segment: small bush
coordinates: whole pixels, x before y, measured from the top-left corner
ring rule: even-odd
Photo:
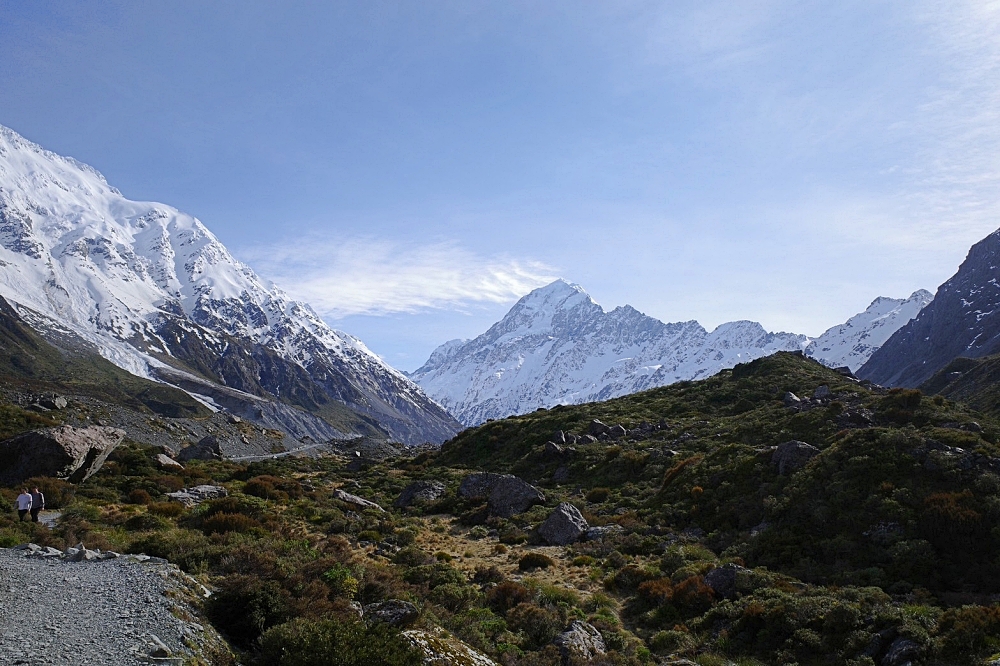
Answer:
[[[184,505],[178,502],[155,502],[148,505],[148,512],[168,518],[173,518],[182,515],[185,511]]]
[[[255,519],[245,515],[241,514],[218,513],[205,518],[202,523],[202,529],[206,534],[231,532],[244,533],[248,532],[256,528],[261,528],[261,524]]]
[[[603,487],[592,488],[587,494],[586,497],[586,501],[593,503],[601,503],[605,501],[610,497],[611,493],[610,489]]]
[[[148,491],[141,489],[134,489],[128,493],[128,503],[140,505],[147,505],[152,503],[152,497]]]
[[[518,565],[519,570],[524,571],[539,568],[547,568],[556,564],[551,558],[541,553],[533,552],[529,552],[520,558]]]
[[[487,595],[487,603],[493,610],[502,615],[512,608],[518,605],[529,601],[532,597],[531,591],[522,584],[511,581],[505,581],[491,589]]]
[[[124,526],[127,530],[134,531],[166,530],[172,527],[171,523],[166,519],[160,516],[148,513],[141,513],[126,520]]]
[[[275,580],[265,580],[252,575],[239,575],[224,578],[215,594],[210,597],[207,607],[208,614],[213,623],[227,635],[233,643],[244,648],[250,647],[267,629],[285,622],[288,618],[288,594]]]
[[[353,620],[326,620],[316,621],[298,619],[269,629],[261,638],[254,663],[259,666],[417,666],[423,663],[422,655],[395,631],[380,623],[367,628],[363,623]]]

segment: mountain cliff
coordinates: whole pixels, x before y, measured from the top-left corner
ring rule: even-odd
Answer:
[[[814,340],[800,334],[767,332],[759,323],[747,321],[726,322],[710,332],[695,321],[664,323],[625,305],[606,312],[580,286],[558,280],[523,297],[500,321],[474,340],[447,342],[433,352],[426,363],[409,376],[466,425],[555,405],[604,400],[681,381],[705,378],[723,369],[780,351],[801,351],[833,367],[858,367],[872,350],[930,300],[929,292],[917,292],[908,299],[878,299],[866,310]]]
[[[1000,352],[1000,229],[973,246],[956,273],[939,288],[933,302],[893,335],[860,369],[859,376],[886,386],[917,387],[957,357],[979,358]]]
[[[238,261],[198,219],[163,204],[128,200],[93,168],[45,150],[0,125],[0,294],[13,304],[23,319],[46,335],[71,334],[94,346],[108,360],[136,375],[167,381],[211,400],[232,402],[240,394],[263,397],[320,414],[342,412],[344,406],[378,425],[393,438],[404,443],[441,442],[455,433],[460,425],[406,377],[383,362],[358,339],[330,328],[306,304],[292,300],[274,284],[266,284],[246,265]]]

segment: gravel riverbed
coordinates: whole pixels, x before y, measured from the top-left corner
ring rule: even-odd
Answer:
[[[121,666],[156,663],[166,664],[203,663],[205,647],[224,645],[212,629],[199,622],[191,602],[204,588],[170,564],[138,562],[131,557],[85,562],[74,562],[53,558],[26,557],[23,551],[0,549],[0,665],[56,664],[60,665]]]

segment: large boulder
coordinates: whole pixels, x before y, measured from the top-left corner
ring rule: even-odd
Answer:
[[[436,481],[415,481],[406,487],[395,501],[394,506],[398,508],[404,508],[414,504],[419,504],[431,502],[438,499],[445,494],[446,488],[443,483]]]
[[[413,629],[402,632],[403,636],[424,654],[423,663],[428,666],[496,666],[496,662],[471,647],[456,637],[438,627],[431,631]]]
[[[568,662],[582,659],[589,660],[606,653],[607,648],[601,633],[591,624],[578,620],[572,622],[566,631],[555,638],[554,642],[560,649],[564,662]]]
[[[545,496],[541,491],[519,478],[508,474],[478,473],[467,476],[460,485],[459,494],[466,499],[479,499],[486,498],[489,512],[493,516],[508,518],[528,510],[532,505],[545,503]]]
[[[185,462],[191,460],[216,460],[224,458],[218,439],[214,436],[208,435],[195,444],[182,449],[177,456],[178,459]]]
[[[779,445],[772,455],[772,462],[778,469],[780,475],[790,474],[804,466],[812,458],[820,453],[819,449],[805,442],[793,440]]]
[[[54,477],[75,482],[82,482],[98,471],[109,455],[122,441],[126,433],[121,429],[97,426],[82,427],[62,426],[27,432],[0,443],[0,483],[15,484],[34,476]]]
[[[575,506],[567,502],[562,502],[537,529],[538,534],[550,545],[569,545],[579,540],[587,531],[589,526],[586,520]]]

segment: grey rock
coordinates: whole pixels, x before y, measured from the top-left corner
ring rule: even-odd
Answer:
[[[204,436],[197,444],[181,449],[178,455],[178,459],[184,462],[191,460],[216,460],[224,458],[218,439],[213,435]]]
[[[601,420],[593,419],[589,425],[588,430],[588,434],[595,437],[607,433],[610,427],[600,421]]]
[[[459,639],[436,626],[432,631],[413,629],[407,630],[401,633],[408,641],[423,653],[423,663],[430,666],[497,666],[495,662]]]
[[[589,526],[586,520],[575,506],[567,502],[562,502],[557,507],[537,529],[538,534],[550,545],[560,546],[568,545],[577,541],[587,532]]]
[[[731,563],[723,566],[715,568],[705,575],[704,581],[713,591],[718,598],[731,598],[736,597],[738,573],[747,570],[743,567]]]
[[[225,487],[212,485],[200,485],[190,488],[183,489],[179,491],[167,493],[167,497],[173,501],[177,501],[190,508],[208,500],[227,496],[228,492]]]
[[[584,434],[578,438],[577,443],[582,444],[590,444],[594,443],[598,441],[596,437],[592,435],[588,434]]]
[[[565,465],[561,465],[553,472],[552,481],[558,484],[564,483],[569,480],[570,476],[569,468]]]
[[[545,499],[544,494],[535,487],[512,475],[503,475],[491,473],[477,473],[467,476],[459,486],[459,495],[468,499],[487,499],[489,511],[492,515],[508,518],[524,511],[536,504],[544,503]]]
[[[611,427],[607,432],[608,435],[613,438],[617,438],[626,437],[627,431],[621,424]]]
[[[780,475],[790,474],[804,466],[809,460],[820,453],[819,449],[805,442],[793,440],[779,445],[772,455],[772,462],[778,469]]]
[[[39,401],[39,404],[49,410],[58,410],[65,409],[68,405],[66,398],[59,396],[46,398]]]
[[[333,498],[363,509],[374,509],[384,513],[384,509],[376,503],[346,492],[340,489],[335,489],[332,494]]]
[[[395,627],[404,627],[413,623],[419,616],[419,611],[415,605],[409,602],[397,599],[391,599],[386,601],[364,606],[364,619],[369,622],[382,622]]]
[[[604,539],[624,532],[624,528],[616,524],[611,524],[609,525],[589,527],[584,535],[586,540],[591,541],[600,541]]]
[[[184,469],[183,465],[175,460],[160,452],[155,458],[155,460],[160,467],[164,469]]]
[[[547,457],[554,458],[560,458],[565,452],[563,446],[558,443],[553,441],[550,441],[545,444],[543,452]]]
[[[573,659],[592,659],[598,656],[605,654],[607,650],[605,642],[599,631],[589,623],[577,620],[572,622],[566,631],[555,638],[554,642],[560,649],[565,663]]]
[[[565,434],[563,430],[559,430],[554,433],[553,437],[553,441],[557,444],[567,444],[567,439]]]
[[[400,508],[404,508],[414,504],[419,504],[431,502],[438,499],[444,495],[446,491],[446,487],[443,483],[436,481],[415,481],[406,487],[395,501],[394,506]]]
[[[508,518],[525,511],[536,504],[541,504],[545,502],[545,496],[541,491],[524,481],[512,475],[502,475],[492,489],[488,498],[488,507],[491,515]]]
[[[919,645],[912,641],[902,637],[897,637],[889,647],[885,655],[880,662],[880,666],[904,666],[919,658],[921,650]]]
[[[798,396],[791,392],[786,392],[783,397],[783,402],[785,406],[792,406],[800,404],[801,400]]]
[[[820,400],[829,398],[833,395],[828,385],[821,385],[815,389],[813,396],[816,399],[820,399]]]
[[[501,475],[493,473],[475,473],[465,477],[461,483],[458,492],[461,497],[467,499],[483,499],[488,497]]]
[[[44,476],[65,479],[75,483],[84,481],[99,470],[109,455],[123,440],[126,431],[116,428],[90,426],[78,428],[69,425],[27,432],[0,443],[0,483],[15,484],[33,476]]]

